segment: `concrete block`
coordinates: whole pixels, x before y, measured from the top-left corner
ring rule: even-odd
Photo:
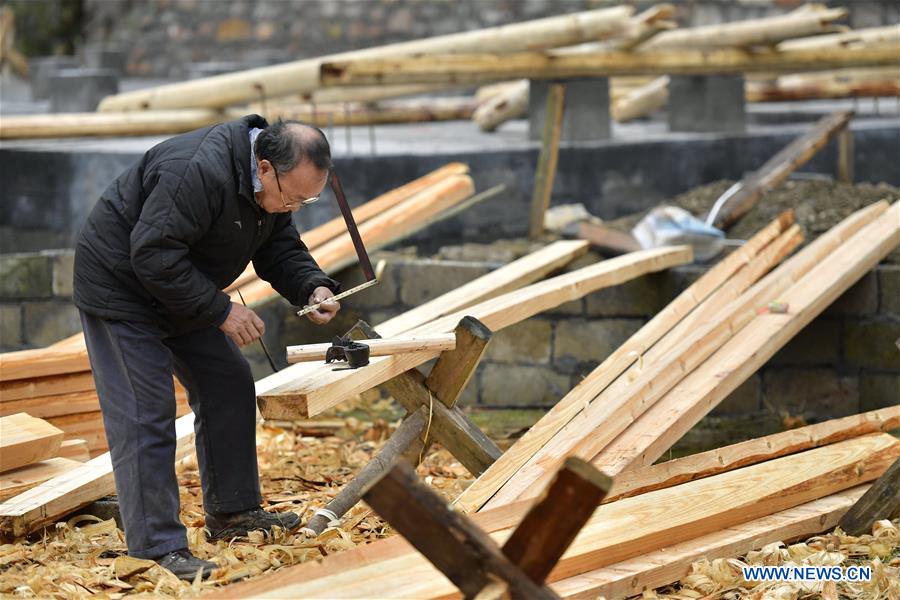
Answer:
[[[850,321],[844,323],[843,342],[845,362],[852,366],[871,369],[900,371],[900,350],[895,343],[900,337],[900,320],[887,317],[880,317],[861,321]]]
[[[758,414],[754,415],[708,415],[702,419],[682,437],[661,460],[666,460],[718,448],[750,439],[775,433],[784,429],[778,419],[768,414]]]
[[[760,375],[755,374],[742,384],[710,412],[711,415],[721,416],[724,415],[754,415],[759,413],[761,409],[762,379]]]
[[[0,303],[0,351],[8,351],[20,348],[23,344],[23,329],[22,308],[20,304],[16,303]]]
[[[54,251],[49,253],[52,270],[52,291],[54,296],[59,297],[71,298],[73,294],[74,250],[64,250],[62,251]]]
[[[611,138],[611,128],[609,82],[609,78],[587,78],[583,79],[573,79],[556,82],[531,80],[530,84],[529,99],[529,139],[538,141],[542,139],[546,115],[547,97],[550,86],[555,83],[563,83],[566,87],[565,106],[561,134],[561,141],[586,141],[607,139]]]
[[[544,312],[543,314],[549,317],[581,317],[585,315],[585,298],[580,298]]]
[[[878,281],[879,296],[878,311],[880,314],[889,315],[896,317],[900,317],[900,265],[880,265],[876,270]]]
[[[198,62],[187,64],[187,79],[192,80],[218,75],[230,73],[244,69],[246,65],[236,62],[217,61],[213,62]]]
[[[900,403],[900,373],[874,373],[863,371],[860,376],[860,410],[865,411],[894,406]]]
[[[0,255],[0,298],[7,300],[13,299],[48,298],[52,296],[52,272],[50,258],[42,254],[21,253],[23,254],[12,254]]]
[[[842,295],[823,312],[827,316],[865,316],[874,315],[878,310],[879,301],[878,286],[878,279],[877,274],[873,271],[868,273]]]
[[[46,346],[52,344],[81,331],[81,324],[77,309],[72,303],[63,301],[51,300],[49,301],[32,301],[24,303],[24,337],[27,344],[33,346]]]
[[[634,317],[652,317],[667,305],[673,299],[673,280],[664,273],[652,273],[624,283],[600,290],[586,297],[586,316],[593,317],[623,316]]]
[[[856,376],[841,376],[834,369],[822,368],[788,368],[784,369],[769,369],[764,372],[764,405],[777,416],[803,416],[808,422],[816,422],[832,418],[848,416],[859,412],[859,382]]]
[[[552,326],[549,321],[538,319],[529,319],[495,333],[488,345],[485,359],[493,362],[514,363],[548,364],[551,358],[552,336]]]
[[[578,371],[578,366],[587,363],[593,366],[598,364],[622,344],[644,324],[640,319],[619,319],[594,320],[572,319],[561,321],[557,324],[554,339],[553,363],[561,372],[572,373]]]
[[[100,102],[104,97],[118,93],[119,87],[116,73],[107,69],[68,69],[57,72],[50,80],[50,88],[51,112],[91,112],[95,110]]]
[[[455,289],[491,271],[491,266],[481,263],[472,263],[428,260],[424,259],[405,262],[396,263],[397,273],[396,277],[400,287],[400,301],[407,306],[414,307]]]
[[[669,86],[668,121],[670,131],[708,133],[718,132],[727,133],[742,133],[746,131],[746,105],[744,87],[744,79],[742,75],[722,75],[682,76],[672,75]]]
[[[840,362],[841,354],[841,323],[840,319],[818,318],[807,326],[772,357],[769,364],[780,366],[834,366]]]
[[[373,309],[393,306],[399,302],[399,293],[395,263],[388,261],[378,284],[351,296],[342,301],[342,305],[365,313]],[[364,283],[364,277],[358,266],[352,266],[338,274],[337,279],[341,282],[342,290],[347,290]]]
[[[119,529],[124,529],[121,516],[117,497],[113,496],[108,496],[92,503],[78,511],[78,514],[85,514],[95,516],[105,521],[110,519],[114,519]]]
[[[77,68],[80,64],[77,58],[73,56],[48,56],[34,58],[29,61],[29,70],[31,86],[31,94],[33,100],[47,100],[50,96],[50,78],[60,70]]]
[[[492,406],[549,406],[554,404],[570,390],[569,377],[546,367],[538,367],[518,366],[488,363],[481,374],[481,381],[479,398],[481,404]]]
[[[125,75],[128,57],[125,48],[105,46],[89,46],[84,49],[85,63],[87,67],[94,69],[100,69],[112,71],[117,76]]]

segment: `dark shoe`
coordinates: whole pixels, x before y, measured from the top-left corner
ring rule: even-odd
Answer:
[[[267,532],[271,532],[275,526],[291,531],[298,527],[300,523],[300,517],[296,514],[291,512],[279,513],[270,513],[260,508],[256,508],[241,512],[218,515],[206,514],[206,525],[207,539],[211,541],[247,536],[250,531],[261,530]]]
[[[182,580],[193,581],[196,576],[198,571],[202,570],[202,578],[206,578],[219,566],[214,563],[197,558],[186,548],[171,552],[155,559],[158,564],[171,572],[178,578]]]

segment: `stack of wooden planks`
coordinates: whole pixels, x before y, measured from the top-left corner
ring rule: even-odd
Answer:
[[[82,335],[78,334],[51,347],[0,354],[0,416],[23,411],[45,419],[66,432],[66,439],[85,439],[93,456],[106,451],[107,446],[94,384]],[[424,227],[461,206],[473,193],[474,187],[466,166],[459,163],[451,163],[358,207],[354,211],[363,239],[370,250],[379,248]],[[301,237],[325,272],[333,273],[356,262],[356,255],[342,218],[338,217],[306,233]],[[269,283],[259,278],[251,266],[228,288],[234,302],[241,302],[238,290],[249,305],[258,305],[278,296]],[[176,382],[179,417],[189,412],[186,390]]]
[[[10,498],[78,465],[89,458],[87,444],[82,440],[74,440],[63,446],[64,432],[46,421],[24,413],[18,413],[0,417],[0,501]]]

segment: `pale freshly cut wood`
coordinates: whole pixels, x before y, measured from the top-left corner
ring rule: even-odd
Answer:
[[[781,542],[787,543],[834,529],[841,517],[870,485],[866,484],[766,516],[720,530],[652,552],[556,582],[551,587],[560,597],[573,600],[594,600],[598,598],[622,598],[641,595],[644,589],[655,589],[680,580],[690,573],[692,564],[702,559],[735,558],[772,543]]]
[[[613,118],[619,122],[627,122],[648,115],[665,106],[668,99],[668,86],[670,82],[670,77],[665,75],[655,79],[649,83],[631,90],[613,102],[612,111]]]
[[[510,263],[436,298],[386,321],[376,327],[376,331],[387,338],[406,332],[427,322],[456,312],[490,298],[495,297],[536,281],[561,268],[576,258],[586,253],[589,247],[588,243],[579,240],[555,242]]]
[[[855,487],[879,477],[900,453],[900,442],[887,434],[878,434],[845,441],[673,487],[603,505],[598,508],[548,578],[551,582],[572,577],[589,571],[791,508],[825,496]],[[333,557],[340,568],[330,568],[331,556],[320,564],[291,567],[270,578],[262,578],[227,590],[242,597],[265,598],[435,598],[454,593],[456,589],[418,553],[387,550],[383,559],[378,547],[396,548],[390,539]],[[491,534],[500,544],[510,536],[510,529]]]
[[[654,317],[625,343],[616,350],[536,423],[455,501],[457,508],[466,512],[478,510],[545,444],[593,399],[635,362],[644,353],[733,276],[739,270],[793,223],[793,213],[785,213],[761,230],[746,243],[711,268]]]
[[[886,26],[860,29],[839,33],[783,41],[778,45],[778,49],[787,51],[794,50],[811,50],[835,48],[884,47],[896,49],[900,44],[900,23]]]
[[[90,369],[86,348],[82,346],[67,347],[58,349],[52,347],[10,352],[0,354],[0,381],[5,381],[85,371]]]
[[[691,481],[734,469],[870,433],[887,432],[900,427],[900,406],[894,406],[836,419],[781,432],[712,450],[635,469],[628,469],[616,476],[613,487],[603,501],[608,502]]]
[[[358,225],[407,200],[416,194],[425,190],[452,175],[464,175],[468,173],[468,166],[462,163],[454,161],[408,183],[384,193],[352,210],[353,218]],[[346,233],[346,223],[341,215],[300,235],[301,239],[307,247],[313,249]],[[245,270],[225,291],[230,292],[258,278],[251,263]]]
[[[847,10],[840,8],[829,9],[821,5],[808,5],[786,14],[675,30],[661,33],[640,48],[654,51],[682,48],[709,48],[726,47],[767,46],[789,39],[837,31],[833,23],[847,16]]]
[[[0,501],[6,500],[58,475],[66,472],[81,465],[78,461],[65,458],[54,457],[0,473]]]
[[[463,317],[472,316],[494,331],[521,321],[541,312],[575,299],[602,288],[618,284],[644,274],[691,261],[691,253],[688,247],[671,248],[640,251],[612,259],[517,290],[431,322],[414,330],[415,333],[431,333],[452,331]],[[351,397],[436,357],[438,353],[426,352],[374,358],[368,366],[353,370],[336,370],[311,363],[294,365],[278,373],[278,380],[289,381],[258,397],[260,410],[265,418],[291,418],[312,416]]]
[[[39,418],[47,418],[95,411],[99,411],[99,402],[96,391],[92,390],[83,391],[52,396],[47,396],[11,401],[0,402],[0,416],[4,416],[17,413],[24,412]]]
[[[41,419],[36,418],[24,413],[0,417],[0,472],[13,469],[56,456],[64,435],[63,431]]]
[[[746,101],[751,102],[778,102],[794,100],[857,97],[893,97],[900,96],[900,72],[895,68],[871,68],[828,71],[816,73],[804,73],[784,75],[775,79],[755,80],[748,80],[746,87]]]
[[[45,396],[90,391],[94,389],[94,381],[91,371],[85,371],[68,374],[54,375],[7,381],[0,382],[0,404],[4,405],[8,402]],[[83,337],[78,333],[78,343],[83,346]]]
[[[687,49],[647,52],[596,52],[552,57],[544,53],[440,55],[402,58],[363,59],[322,63],[321,84],[334,86],[368,84],[379,81],[390,84],[411,83],[437,83],[454,81],[461,85],[479,84],[491,81],[520,78],[541,79],[559,79],[585,77],[605,77],[623,75],[701,75],[713,73],[745,73],[758,72],[775,73],[813,71],[857,67],[898,66],[900,61],[895,49],[878,47],[855,49],[792,50],[780,52],[766,51],[752,52],[736,49],[691,50]]]
[[[793,286],[778,297],[789,305],[789,312],[781,314],[767,312],[756,316],[751,325],[745,328],[725,344],[700,367],[683,380],[607,446],[596,452],[592,463],[613,476],[627,469],[651,464],[668,449],[691,427],[750,376],[817,315],[900,243],[900,203],[895,203],[889,210],[860,230],[822,260]],[[817,242],[832,234],[852,217],[819,238]]]
[[[200,109],[190,110],[150,111],[123,113],[69,113],[30,115],[5,115],[0,130],[0,139],[28,139],[82,137],[138,136],[147,136],[183,133],[243,116],[244,111],[230,111],[226,113],[221,111]]]
[[[412,352],[452,350],[456,348],[456,337],[453,333],[416,336],[407,336],[388,338],[354,340],[359,343],[369,346],[370,357]],[[332,343],[322,343],[320,344],[296,345],[287,347],[287,362],[292,364],[301,362],[320,361],[325,360],[328,349],[332,347]]]
[[[14,497],[0,504],[0,542],[11,542],[55,521],[59,518],[104,496],[115,493],[115,485],[109,452],[95,458]],[[183,457],[193,451],[193,413],[180,418],[175,421],[177,445],[176,460]]]
[[[91,459],[90,451],[85,439],[64,439],[60,446],[58,456],[62,458],[66,458],[81,462],[86,462]]]
[[[314,92],[319,88],[319,68],[324,61],[376,56],[380,57],[460,52],[476,47],[482,51],[502,53],[520,50],[537,50],[581,43],[612,36],[620,32],[633,12],[630,7],[615,7],[540,19],[497,27],[416,40],[298,61],[130,92],[107,97],[100,104],[98,111],[107,112],[154,109],[190,108],[201,107],[214,108],[255,101],[261,97],[273,97]]]
[[[733,276],[728,285],[721,288],[679,323],[576,415],[521,468],[497,493],[486,506],[493,507],[532,496],[545,484],[551,471],[565,456],[570,454],[589,460],[595,455],[594,447],[601,447],[627,428],[630,422],[652,405],[669,389],[704,361],[707,357],[751,320],[760,303],[778,294],[777,279],[744,291],[801,241],[799,230],[795,225],[766,247],[750,264]]]

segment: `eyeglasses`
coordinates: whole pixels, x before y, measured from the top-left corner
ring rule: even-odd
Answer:
[[[282,203],[285,208],[293,209],[299,206],[305,206],[313,203],[319,200],[320,196],[315,196],[297,201],[287,202],[285,201],[277,170],[273,169]]]

